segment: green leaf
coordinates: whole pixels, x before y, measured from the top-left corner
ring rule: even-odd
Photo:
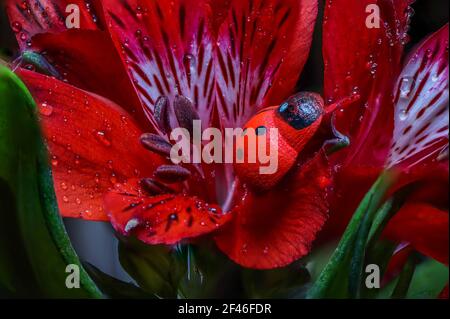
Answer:
[[[47,153],[39,129],[34,101],[23,83],[7,68],[0,66],[0,214],[0,283],[15,296],[72,298],[89,297],[101,297],[102,293],[85,271],[71,245],[58,211],[52,181],[51,171],[48,166]],[[78,265],[80,270],[80,288],[68,289],[65,284],[67,275],[65,271],[68,264]]]
[[[163,298],[174,298],[178,297],[178,286],[182,277],[186,272],[186,265],[178,259],[175,251],[165,246],[147,245],[133,238],[122,239],[119,244],[119,257],[121,264],[128,273],[146,293],[151,294]]]
[[[103,272],[94,266],[88,263],[83,263],[84,267],[89,274],[95,281],[96,283],[108,297],[116,299],[152,299],[156,298],[155,295],[149,294],[145,292],[140,288],[131,283],[124,282],[113,277]]]
[[[432,299],[437,298],[439,294],[448,282],[449,278],[449,270],[447,266],[431,259],[428,259],[417,266],[412,277],[406,297],[408,299]],[[397,278],[381,289],[377,298],[382,299],[389,299],[398,283],[399,277]]]
[[[371,264],[375,264],[379,266],[380,270],[380,278],[383,278],[390,260],[391,260],[397,246],[397,245],[389,241],[385,240],[380,240],[375,242],[366,248],[366,265]],[[379,289],[370,289],[365,286],[367,285],[362,285],[361,290],[360,297],[366,299],[371,299],[376,298],[377,294],[379,293]]]
[[[374,215],[379,208],[381,203],[385,196],[387,191],[395,179],[395,174],[390,171],[385,171],[378,179],[363,199],[349,223],[337,247],[327,264],[314,284],[308,292],[307,298],[347,298],[351,296],[349,289],[348,275],[352,276],[351,273],[351,262],[356,242],[362,240],[362,244],[365,248],[370,227],[373,221]],[[361,253],[357,258],[362,258]],[[357,237],[361,231],[360,238]]]
[[[393,199],[388,199],[383,205],[373,216],[367,213],[364,217],[358,231],[350,267],[349,288],[350,297],[355,298],[360,298],[362,286],[362,276],[364,264],[366,257],[366,250],[368,245],[375,236],[381,230],[385,220],[392,208],[393,203]],[[372,219],[374,223],[371,223]]]
[[[408,259],[398,278],[397,283],[391,295],[391,299],[404,299],[407,294],[411,281],[413,277],[416,266],[416,257],[414,252]]]
[[[243,269],[242,271],[244,288],[246,293],[246,298],[254,298],[258,299],[263,298],[301,298],[305,293],[305,285],[310,281],[310,275],[307,269],[301,264],[295,263],[290,266],[278,269],[268,270]]]

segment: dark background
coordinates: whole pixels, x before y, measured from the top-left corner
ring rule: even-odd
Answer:
[[[131,280],[125,273],[118,262],[117,251],[117,242],[112,233],[111,227],[105,223],[97,223],[71,219],[65,221],[70,237],[75,248],[83,259],[95,265],[105,272],[119,278]],[[413,6],[415,13],[413,17],[410,31],[411,41],[407,47],[407,51],[427,35],[435,31],[449,21],[449,0],[417,0]],[[313,43],[310,55],[298,85],[299,89],[321,92],[323,85],[323,69],[321,47],[322,30],[321,30],[323,7],[323,2],[320,7],[320,11],[315,30]],[[5,0],[0,0],[0,59],[9,60],[13,59],[17,51],[15,40],[11,30],[2,5]]]

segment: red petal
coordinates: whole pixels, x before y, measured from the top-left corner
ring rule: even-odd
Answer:
[[[230,258],[242,266],[260,269],[268,269],[284,266],[300,258],[309,252],[313,241],[325,222],[328,210],[326,195],[331,179],[327,159],[321,152],[269,192],[257,194],[249,191],[243,199],[241,204],[232,211],[234,218],[216,237],[216,242],[219,248]]]
[[[273,0],[267,1],[259,0],[251,1],[233,0],[227,19],[223,24],[219,32],[215,57],[215,65],[217,86],[217,102],[224,127],[242,127],[245,122],[262,107],[280,103],[292,93],[308,55],[317,12],[317,0],[289,0],[281,1]]]
[[[117,231],[124,235],[129,235],[134,234],[142,241],[148,244],[174,244],[182,240],[199,236],[214,231],[225,223],[230,220],[230,215],[223,215],[219,206],[215,205],[210,205],[195,197],[190,197],[183,195],[175,195],[169,194],[150,197],[143,194],[139,188],[134,181],[120,186],[115,190],[107,195],[105,199],[105,205],[112,224]]]
[[[209,123],[212,114],[214,86],[214,74],[212,58],[213,42],[211,31],[211,11],[205,0],[152,1],[148,0],[130,0],[117,2],[104,2],[105,16],[108,22],[111,34],[125,64],[149,118],[153,118],[154,105],[158,98],[163,95],[173,99],[175,95],[183,95],[189,98],[195,105],[200,116],[204,123]]]
[[[346,151],[340,153],[344,155],[349,153],[350,161],[383,166],[389,146],[393,123],[387,119],[393,119],[390,93],[400,68],[403,45],[407,39],[407,31],[410,14],[409,5],[412,0],[335,0],[326,4],[324,22],[323,50],[325,69],[325,86],[324,90],[326,101],[330,102],[345,98],[354,92],[360,95],[358,104],[345,109],[343,112],[336,112],[338,130],[350,137],[352,144]],[[365,11],[367,7],[374,4],[380,7],[380,28],[368,28],[365,23],[370,13]]]
[[[98,94],[107,98],[124,107],[137,120],[141,123],[145,123],[145,116],[143,116],[142,109],[133,87],[127,76],[124,68],[113,44],[108,35],[104,32],[88,30],[72,30],[54,34],[48,33],[36,35],[33,39],[32,49],[38,52],[41,52],[52,65],[56,68],[63,79],[72,85],[85,90]]]
[[[351,217],[361,201],[382,171],[382,168],[365,166],[350,166],[342,167],[336,174],[334,178],[334,191],[331,196],[330,201],[330,217],[321,233],[319,240],[323,242],[340,237],[341,236]],[[448,161],[446,162],[436,162],[431,165],[419,166],[412,170],[401,174],[396,184],[391,187],[389,194],[393,194],[402,188],[415,183],[414,191],[408,196],[416,201],[421,201],[429,203],[439,207],[448,207],[448,197],[447,195],[449,186]]]
[[[448,282],[447,284],[444,288],[439,295],[439,299],[449,299],[449,287]]]
[[[193,101],[203,121],[209,123],[214,113],[213,108],[217,100],[224,127],[227,123],[238,126],[265,104],[279,102],[289,94],[296,82],[307,57],[317,10],[316,0],[288,1],[233,1],[222,6],[203,0],[181,0],[165,2],[131,0],[120,4],[105,4],[105,13],[110,25],[110,30],[126,64],[143,103],[151,116],[155,102],[160,95],[172,96],[182,94]],[[216,30],[218,22],[222,21],[224,12],[227,13],[216,39]]]
[[[448,265],[449,245],[449,219],[448,212],[440,210],[428,204],[416,202],[411,202],[404,205],[398,213],[391,219],[383,233],[388,239],[399,242],[408,242],[418,251],[427,256],[428,256]]]
[[[326,242],[340,237],[344,231],[353,214],[360,203],[381,172],[379,168],[354,166],[349,165],[336,172],[334,178],[334,186],[332,194],[330,196],[330,216],[324,227],[323,231],[321,232],[318,240],[321,242]]]
[[[101,18],[98,14],[99,5],[96,0],[92,5],[91,1],[81,0],[62,0],[58,1],[42,0],[7,0],[6,7],[13,31],[16,33],[17,39],[21,48],[26,48],[30,45],[32,36],[39,33],[54,32],[58,32],[67,30],[66,23],[66,19],[72,11],[66,14],[66,9],[69,4],[77,5],[80,10],[80,27],[84,29],[98,29],[101,25]]]
[[[59,207],[62,215],[66,217],[80,217],[85,219],[106,220],[107,216],[104,212],[102,203],[103,195],[117,182],[122,182],[128,178],[138,176],[151,176],[154,168],[161,163],[158,157],[146,151],[139,143],[141,132],[129,115],[118,106],[107,100],[48,77],[35,73],[23,70],[18,73],[26,84],[37,102],[44,134],[50,150],[53,176]]]
[[[382,281],[382,286],[384,286],[401,273],[410,256],[414,252],[414,248],[407,244],[408,245],[402,245],[396,249],[396,250],[389,261],[385,272],[384,273]]]
[[[426,160],[431,161],[444,149],[448,146],[449,122],[448,123],[449,113],[448,73],[449,69],[448,60],[448,53],[449,29],[447,24],[423,42],[411,55],[397,81],[397,91],[395,99],[395,121],[393,141],[388,166],[397,165],[408,168]]]

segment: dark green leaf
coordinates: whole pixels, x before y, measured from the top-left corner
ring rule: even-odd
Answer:
[[[413,277],[416,265],[416,257],[413,253],[408,259],[398,278],[397,283],[391,295],[391,299],[402,299],[406,297],[411,281]]]
[[[246,292],[246,297],[259,299],[260,298],[302,298],[305,292],[305,284],[309,283],[310,277],[308,270],[302,265],[298,263],[295,263],[290,266],[278,269],[268,270],[260,270],[246,269],[242,270],[244,287]]]
[[[17,296],[44,297],[102,297],[101,293],[82,266],[70,243],[58,211],[52,183],[51,171],[48,166],[46,150],[39,130],[34,101],[22,82],[10,71],[4,67],[0,66],[0,205],[0,283]],[[68,274],[65,271],[68,264],[74,264],[80,266],[80,289],[68,289],[64,283]]]
[[[131,283],[124,282],[104,273],[100,270],[94,266],[88,263],[83,263],[84,267],[89,274],[95,281],[99,287],[108,297],[116,299],[152,299],[156,298],[155,295],[149,294],[144,292],[143,290]]]
[[[119,245],[119,256],[121,264],[128,273],[139,285],[146,292],[162,298],[174,298],[178,297],[178,289],[179,283],[182,277],[186,272],[186,264],[178,259],[176,251],[166,246],[161,246],[147,245],[133,238],[128,238],[121,241]]]
[[[406,297],[408,299],[432,299],[436,298],[448,282],[449,278],[449,270],[447,266],[431,259],[429,259],[416,266]],[[398,282],[398,277],[380,290],[378,297],[376,298],[385,299],[390,298]]]

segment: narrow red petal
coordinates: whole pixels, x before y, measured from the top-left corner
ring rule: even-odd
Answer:
[[[285,266],[304,256],[310,251],[312,243],[325,222],[328,213],[327,196],[327,190],[331,182],[330,172],[328,166],[328,161],[321,152],[312,159],[303,165],[286,180],[281,182],[277,187],[266,193],[253,193],[249,190],[239,205],[232,212],[234,217],[215,238],[217,245],[226,255],[237,263],[245,267],[261,269],[267,269]]]
[[[449,123],[449,107],[448,76],[449,66],[448,61],[449,29],[448,24],[423,42],[411,55],[397,81],[397,90],[395,98],[395,119],[394,134],[388,166],[399,166],[409,168],[425,161],[434,160],[442,150],[448,147]]]
[[[134,235],[142,241],[148,244],[174,244],[182,240],[197,237],[211,232],[216,230],[230,220],[230,215],[224,215],[218,205],[211,205],[198,198],[172,194],[161,195],[150,197],[141,191],[136,182],[131,181],[123,185],[119,185],[116,189],[108,194],[105,199],[105,206],[112,224],[117,231],[124,235]]]
[[[398,213],[391,219],[383,233],[385,237],[394,241],[410,243],[415,249],[423,254],[448,265],[449,253],[449,219],[448,212],[435,208],[428,204],[416,202],[411,202],[404,205]]]
[[[53,176],[59,207],[62,215],[66,217],[80,217],[84,219],[108,220],[103,208],[103,195],[117,183],[122,182],[132,177],[151,176],[155,167],[162,162],[159,157],[151,154],[140,145],[139,140],[141,132],[129,115],[118,106],[110,101],[51,78],[32,72],[21,70],[19,75],[29,88],[38,105],[43,132],[50,151]]]
[[[335,0],[326,2],[324,20],[323,50],[325,70],[324,81],[324,93],[327,104],[349,96],[355,92],[361,97],[356,105],[348,107],[343,112],[336,112],[336,126],[338,130],[351,138],[351,146],[339,154],[348,157],[348,161],[357,162],[367,165],[371,163],[377,166],[383,165],[388,152],[393,123],[391,96],[392,88],[400,70],[403,47],[408,38],[407,33],[409,20],[411,13],[410,5],[412,0]],[[380,18],[379,27],[369,28],[366,22],[372,23],[374,5],[379,8]]]
[[[439,295],[439,299],[449,299],[449,285],[447,282],[447,284],[444,288]]]
[[[160,96],[167,96],[172,102],[175,95],[183,95],[191,100],[204,123],[209,123],[212,115],[214,86],[213,51],[213,40],[211,30],[211,10],[206,1],[198,0],[154,1],[150,0],[124,0],[126,1],[104,3],[105,16],[108,22],[110,32],[125,64],[147,114],[149,118],[153,118],[154,107],[157,100]]]
[[[80,27],[84,29],[97,29],[102,27],[98,1],[84,0],[63,0],[59,1],[43,0],[6,0],[6,7],[9,17],[12,29],[16,34],[17,39],[21,48],[28,48],[31,44],[31,39],[34,35],[39,33],[56,32],[67,30],[66,19],[72,11],[66,11],[68,5],[77,5],[80,13]]]
[[[217,49],[215,55],[215,67],[217,86],[217,101],[219,112],[224,127],[242,127],[245,122],[262,107],[280,103],[292,93],[308,55],[317,12],[317,0],[288,0],[284,1],[274,0],[267,1],[259,0],[251,1],[233,0],[227,18],[221,26],[217,41]]]
[[[384,286],[400,274],[408,260],[410,256],[414,251],[414,249],[411,245],[407,244],[401,244],[396,250],[390,259],[387,266],[383,276],[382,282],[382,286]]]
[[[107,98],[122,106],[140,123],[149,125],[146,121],[138,98],[132,84],[128,78],[125,69],[117,52],[110,38],[105,32],[89,30],[70,30],[55,34],[51,33],[40,34],[33,37],[32,47],[33,51],[41,53],[56,69],[59,73],[62,80],[81,89],[89,91]]]

